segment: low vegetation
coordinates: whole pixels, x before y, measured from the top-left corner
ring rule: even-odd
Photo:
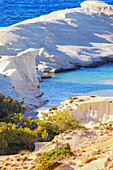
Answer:
[[[38,127],[37,131],[42,133],[40,134],[44,135],[38,140],[42,141],[46,141],[44,140],[48,141],[53,139],[55,135],[58,135],[59,133],[63,133],[64,131],[76,129],[85,129],[85,127],[81,125],[80,124],[81,121],[83,121],[83,119],[78,120],[72,117],[74,116],[72,115],[67,111],[65,110],[60,111],[62,110],[55,110],[55,113],[51,111],[50,111],[47,113],[42,113],[42,119],[37,121]]]
[[[57,107],[56,106],[52,106],[49,110],[49,111],[56,110],[57,110]]]
[[[19,150],[24,149],[34,150],[34,142],[36,141],[37,137],[37,132],[33,129],[35,129],[30,118],[26,120],[22,114],[24,113],[26,109],[23,107],[22,106],[24,102],[19,102],[16,100],[9,97],[5,97],[5,96],[0,94],[0,155],[9,154],[13,154],[18,153]]]
[[[61,146],[54,149],[53,151],[49,152],[45,152],[40,156],[42,157],[39,157],[36,161],[38,164],[43,163],[45,161],[60,160],[64,159],[64,158],[72,156],[73,154],[71,151],[70,146],[67,142],[65,145],[61,145]]]
[[[52,170],[57,167],[62,163],[55,161],[53,162],[44,162],[37,168],[34,170]]]
[[[14,124],[2,122],[0,124],[0,155],[9,154],[14,154],[18,153],[19,150],[24,149],[34,150],[34,142],[36,141],[37,137],[37,133],[35,131],[31,130],[30,129],[26,127],[27,128],[21,128],[23,127],[18,128],[18,126]]]
[[[15,154],[22,149],[29,149],[30,151],[34,150],[34,144],[36,140],[41,141],[49,141],[53,139],[55,135],[59,135],[57,134],[62,133],[65,131],[74,129],[78,129],[85,128],[79,124],[82,120],[82,119],[79,121],[75,119],[72,115],[70,115],[68,111],[64,110],[62,111],[57,109],[55,106],[50,109],[52,110],[47,113],[42,113],[42,119],[32,120],[32,118],[30,117],[26,119],[24,118],[23,114],[26,108],[22,107],[23,101],[19,102],[14,99],[12,99],[9,97],[6,98],[4,95],[0,95],[0,140],[1,138],[0,147],[0,155],[9,154]]]
[[[0,118],[7,117],[5,116],[13,115],[15,113],[20,113],[20,112],[24,113],[26,109],[24,108],[26,107],[22,107],[22,105],[24,102],[25,101],[20,102],[16,101],[18,100],[12,99],[8,96],[8,97],[3,96],[5,95],[0,94]]]
[[[110,123],[100,123],[100,125],[99,126],[95,126],[94,129],[95,130],[104,130],[109,131],[113,130],[113,122],[108,122]]]

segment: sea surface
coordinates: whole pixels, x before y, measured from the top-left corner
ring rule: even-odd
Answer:
[[[55,74],[51,74],[52,78],[50,79],[46,79],[42,82],[40,84],[40,91],[44,93],[43,97],[42,98],[48,99],[50,102],[46,105],[40,108],[41,109],[49,108],[53,106],[54,105],[59,106],[61,101],[68,99],[70,97],[79,95],[92,94],[104,96],[113,96],[113,85],[111,84],[107,84],[106,85],[105,80],[113,79],[113,64],[109,64],[96,68],[82,68],[78,70],[62,73]],[[83,0],[0,0],[0,27],[4,27],[29,19],[44,15],[54,11],[61,10],[68,8],[72,8],[79,7],[81,2],[83,2]],[[113,0],[105,0],[108,4],[112,4],[113,6]]]
[[[46,79],[42,82],[40,84],[40,91],[43,92],[44,92],[43,98],[48,99],[49,101],[47,105],[41,107],[40,110],[49,108],[55,105],[55,106],[59,106],[61,101],[63,101],[73,96],[79,96],[89,94],[97,95],[102,96],[108,96],[113,97],[113,84],[108,84],[107,80],[113,80],[113,64],[107,64],[97,68],[80,68],[82,69],[66,72],[65,73],[49,74],[53,77],[50,79]]]
[[[0,0],[0,27],[4,27],[7,26],[20,22],[24,20],[33,18],[50,13],[51,12],[68,8],[72,8],[79,7],[81,2],[85,1],[83,0]],[[109,4],[113,4],[113,0],[104,0]]]

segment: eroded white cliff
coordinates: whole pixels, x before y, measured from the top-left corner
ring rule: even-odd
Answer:
[[[113,19],[106,15],[100,12],[94,11],[88,11],[82,8],[76,8],[74,9],[68,9],[60,11],[57,11],[47,15],[32,19],[4,28],[0,28],[0,73],[5,75],[4,79],[9,78],[12,85],[10,89],[11,94],[15,90],[15,94],[21,98],[25,98],[28,103],[37,103],[37,97],[41,95],[41,94],[38,88],[40,83],[38,82],[35,68],[37,67],[38,71],[49,72],[54,72],[72,69],[78,68],[76,67],[81,66],[88,67],[97,66],[101,63],[105,63],[109,61],[113,61]],[[42,102],[40,99],[38,102]]]
[[[89,123],[91,121],[95,123],[104,123],[111,120],[109,119],[112,119],[113,121],[113,97],[103,97],[87,95],[88,96],[79,96],[68,100],[61,103],[61,108],[64,109],[69,109],[70,113],[75,117],[78,119],[82,118],[84,119],[84,123]]]
[[[16,55],[10,56],[2,56],[0,60],[0,71],[1,75],[3,74],[4,76],[1,76],[1,86],[0,91],[7,96],[9,96],[8,95],[21,101],[24,97],[25,105],[29,107],[36,106],[43,104],[44,104],[45,101],[38,98],[43,94],[39,91],[39,82],[37,78],[36,70],[36,66],[35,61],[36,51],[33,49],[29,49],[27,50],[22,52]],[[5,88],[2,87],[6,86],[5,87]]]
[[[81,7],[86,9],[87,10],[94,10],[105,13],[107,15],[113,17],[113,5],[109,5],[103,1],[99,1],[93,0],[95,1],[91,0],[93,1],[85,1],[81,3]]]
[[[77,119],[79,120],[79,119],[83,118],[83,122],[81,123],[87,123],[85,124],[91,123],[88,125],[93,126],[94,124],[94,127],[96,123],[105,123],[111,121],[113,121],[113,97],[104,97],[89,95],[85,95],[87,96],[78,96],[70,98],[68,100],[61,102],[61,106],[57,107],[57,110],[63,110],[61,111],[67,110],[71,114]],[[50,111],[48,110],[40,110],[37,112],[39,112],[38,116],[41,120],[41,112],[45,112],[46,113]],[[51,110],[55,113],[57,111],[53,110]]]

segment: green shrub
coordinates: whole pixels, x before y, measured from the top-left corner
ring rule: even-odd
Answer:
[[[30,118],[29,116],[26,120],[24,117],[21,113],[14,113],[14,115],[10,115],[7,117],[2,118],[1,117],[0,122],[12,123],[13,124],[19,125],[19,127],[21,127],[25,128],[26,127],[32,129],[30,130],[35,130],[37,127],[37,121],[36,120],[32,120],[31,116]]]
[[[53,139],[55,135],[59,135],[57,134],[62,133],[65,131],[69,130],[78,129],[78,130],[82,128],[84,128],[82,129],[86,128],[80,125],[80,121],[84,120],[83,119],[79,120],[75,120],[77,119],[73,118],[73,114],[72,116],[68,111],[64,110],[63,111],[59,110],[55,110],[55,113],[51,112],[45,113],[40,113],[42,114],[42,118],[41,120],[37,120],[37,127],[38,125],[37,131],[39,138],[40,136],[39,140],[41,141],[45,141],[43,139],[42,133],[46,130],[46,136],[47,136],[46,140],[48,141]]]
[[[55,167],[57,167],[62,163],[58,162],[54,161],[55,162],[44,162],[37,168],[34,170],[54,170]]]
[[[9,97],[6,98],[4,95],[0,95],[0,155],[7,154],[15,154],[19,151],[23,149],[27,149],[32,151],[34,148],[34,143],[38,135],[38,141],[49,141],[53,139],[55,135],[59,135],[58,134],[68,130],[85,128],[79,124],[82,119],[79,121],[74,118],[73,119],[73,115],[70,115],[68,111],[64,110],[63,111],[59,110],[58,111],[56,106],[52,106],[51,110],[54,110],[55,114],[51,111],[47,113],[42,113],[42,119],[32,120],[32,118],[30,117],[26,119],[24,117],[21,113],[24,113],[25,109],[26,108],[22,107],[23,101],[19,102],[14,99],[12,99]]]
[[[0,125],[0,155],[9,154],[13,154],[18,153],[19,150],[24,149],[34,150],[34,142],[36,141],[37,137],[36,131],[30,130],[30,129],[26,127],[27,128],[18,128],[17,125],[9,123],[8,124],[4,122],[1,122]]]
[[[56,148],[52,151],[50,152],[46,152],[41,155],[42,156],[35,161],[38,163],[38,164],[43,162],[46,161],[58,160],[62,160],[63,158],[72,156],[73,154],[71,151],[70,146],[67,142],[65,145],[61,145],[61,146]]]
[[[13,115],[15,113],[20,113],[20,112],[24,113],[25,111],[25,107],[22,107],[22,105],[24,102],[25,101],[19,102],[18,101],[14,99],[10,99],[12,98],[8,96],[9,97],[5,97],[5,96],[0,94],[0,118],[7,117],[5,116]]]
[[[95,130],[99,130],[97,129],[102,130],[108,130],[109,131],[113,129],[113,122],[108,122],[110,123],[102,123],[104,124],[100,123],[98,127],[94,127]]]
[[[96,126],[92,129],[97,130],[100,128]]]

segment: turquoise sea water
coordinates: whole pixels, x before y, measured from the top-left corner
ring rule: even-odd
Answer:
[[[52,78],[50,79],[46,79],[42,82],[40,84],[40,91],[43,92],[44,92],[43,98],[48,99],[50,102],[46,105],[40,108],[40,109],[44,109],[52,107],[54,105],[59,106],[61,101],[68,99],[69,97],[81,95],[92,94],[103,96],[112,96],[113,98],[113,85],[111,84],[106,84],[105,81],[111,79],[113,79],[113,64],[107,64],[97,68],[82,68],[78,70],[62,73],[55,74],[51,74]]]
[[[52,75],[52,77],[53,78],[44,80],[44,82],[40,83],[40,91],[44,93],[43,98],[48,99],[50,102],[45,106],[40,109],[47,108],[48,108],[54,105],[59,106],[61,101],[65,100],[70,97],[80,95],[84,95],[89,93],[92,94],[108,96],[113,96],[113,85],[111,84],[104,84],[104,80],[111,79],[113,79],[113,64],[109,64],[98,68],[81,68],[81,69],[69,72],[56,74]],[[24,20],[29,19],[43,15],[47,14],[53,11],[60,10],[68,8],[72,8],[79,7],[81,2],[85,1],[83,0],[0,0],[0,27],[3,27],[11,25],[20,22]],[[104,0],[109,4],[113,4],[113,0]]]

